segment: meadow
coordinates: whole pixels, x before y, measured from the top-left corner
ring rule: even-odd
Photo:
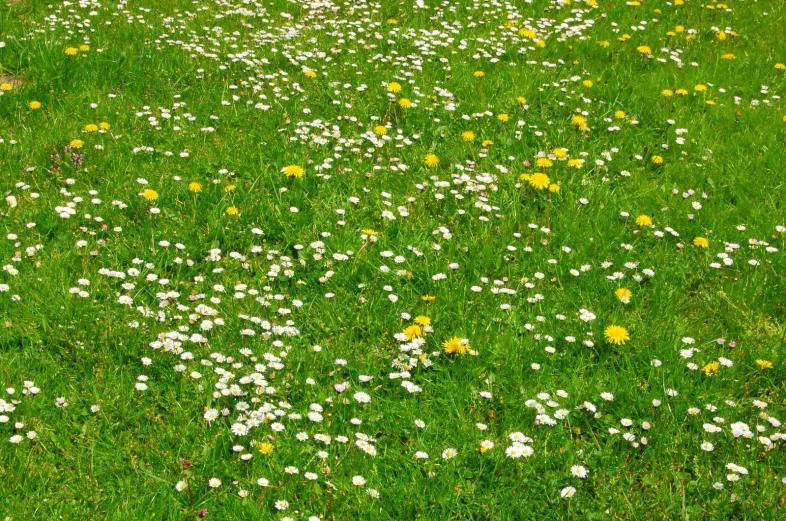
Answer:
[[[775,520],[786,510],[786,355],[786,102],[786,4],[781,0],[702,2],[698,0],[377,0],[0,0],[0,494],[0,520],[129,520],[625,520]]]

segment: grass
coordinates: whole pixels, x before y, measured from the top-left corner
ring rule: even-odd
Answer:
[[[0,251],[0,376],[5,382],[0,420],[0,514],[9,519],[492,519],[775,519],[786,500],[782,421],[784,406],[784,167],[786,58],[779,45],[786,9],[782,2],[711,4],[654,1],[602,3],[535,0],[519,5],[477,0],[417,3],[142,0],[130,3],[73,2],[69,5],[0,0],[0,129],[0,188],[3,192]],[[418,317],[429,317],[419,340],[400,336]],[[612,324],[626,328],[630,340],[616,344],[603,337]],[[448,353],[442,343],[464,338],[472,351]],[[552,188],[538,189],[528,179],[545,172]],[[287,164],[304,168],[302,179],[283,175]],[[424,164],[429,152],[440,158],[435,168]],[[625,303],[614,293],[622,287],[632,293]]]

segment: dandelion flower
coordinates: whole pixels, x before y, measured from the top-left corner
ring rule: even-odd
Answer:
[[[401,92],[402,88],[402,87],[399,83],[395,82],[391,82],[387,84],[387,90],[392,93],[397,93]]]
[[[559,184],[553,183],[551,184],[550,184],[548,188],[551,193],[557,193],[560,191],[561,187]]]
[[[553,166],[553,162],[550,159],[543,157],[536,159],[536,166],[544,168],[549,168]]]
[[[428,295],[424,295],[420,298],[425,302],[431,302],[435,300],[436,298],[435,296],[427,294]]]
[[[275,448],[276,447],[272,444],[268,442],[264,442],[260,444],[258,449],[260,453],[264,455],[268,455],[272,454]]]
[[[231,216],[236,216],[239,214],[239,210],[238,208],[234,206],[231,206],[226,209],[226,213]]]
[[[550,183],[550,180],[547,174],[541,173],[538,173],[531,175],[528,181],[530,185],[534,188],[538,190],[542,190],[548,187]]]
[[[497,115],[497,119],[502,122],[506,122],[509,121],[509,117],[508,114],[502,113]]]
[[[664,158],[662,156],[658,155],[653,155],[651,158],[652,163],[656,165],[658,165],[663,164],[664,160]]]
[[[637,217],[635,221],[637,225],[644,227],[648,227],[652,225],[652,219],[648,215],[642,214]]]
[[[202,192],[202,185],[198,182],[190,182],[188,186],[189,191],[193,192],[194,193],[198,193]]]
[[[674,92],[670,89],[665,89],[661,91],[661,94],[665,97],[670,97],[674,95]]]
[[[65,50],[65,54],[69,56],[73,56],[77,55],[78,51],[78,49],[74,47],[67,47]]]
[[[111,127],[111,125],[107,122],[102,122],[98,125],[100,129],[105,130],[109,130]]]
[[[623,345],[630,340],[630,336],[627,330],[620,326],[615,325],[611,325],[605,329],[604,334],[605,337],[608,342],[618,345]]]
[[[775,65],[775,69],[780,70],[786,70],[786,64],[782,63],[776,63]]]
[[[419,315],[421,316],[417,316],[414,320],[415,323],[422,326],[427,326],[431,324],[431,319],[427,316]]]
[[[38,101],[31,101],[29,104],[29,108],[34,110],[39,109],[41,108],[42,104]]]
[[[710,375],[715,373],[718,372],[719,368],[720,368],[720,364],[718,361],[714,361],[705,365],[702,369],[702,370],[706,375]]]
[[[625,288],[618,288],[615,292],[615,296],[624,303],[628,303],[632,295],[632,290]]]
[[[382,125],[376,125],[374,129],[374,133],[379,136],[384,135],[388,134],[388,128]]]
[[[422,328],[418,325],[411,325],[406,327],[403,332],[406,336],[408,341],[418,338],[422,337]]]
[[[704,92],[707,90],[707,86],[702,84],[698,84],[694,86],[694,90],[697,92]]]
[[[486,74],[482,71],[475,71],[473,74],[474,77],[479,78],[486,76],[484,75]]]
[[[584,87],[589,88],[593,87],[594,83],[592,80],[584,80],[582,83]]]
[[[317,77],[317,72],[313,70],[309,69],[307,69],[304,73],[304,75],[308,78],[312,79]]]
[[[146,189],[141,194],[146,200],[150,201],[154,201],[158,199],[159,195],[155,190],[151,189]]]
[[[627,116],[625,112],[621,110],[617,110],[614,115],[618,119],[625,119]]]
[[[709,242],[707,238],[703,237],[695,237],[693,241],[693,243],[696,247],[703,248],[708,248],[709,244]]]
[[[84,126],[84,131],[89,132],[96,132],[98,129],[98,125],[94,124],[91,123]]]
[[[522,105],[526,105],[527,103],[527,98],[523,96],[519,96],[518,98],[517,96],[517,101]]]
[[[398,105],[403,109],[408,109],[412,107],[412,101],[407,98],[402,98],[398,101]]]
[[[284,175],[288,177],[301,178],[305,176],[305,170],[301,167],[297,165],[289,165],[285,167],[280,171],[285,174]]]
[[[78,149],[82,148],[84,145],[84,141],[83,141],[79,139],[73,139],[69,144],[71,148]]]
[[[428,168],[433,168],[437,166],[439,164],[440,160],[435,154],[431,153],[430,153],[425,156],[424,162],[425,164]]]
[[[0,90],[7,91],[9,91],[13,89],[13,85],[11,83],[3,82],[4,83],[0,83]]]
[[[470,350],[470,345],[468,340],[458,337],[453,337],[448,340],[442,343],[442,345],[446,353],[450,354],[457,353],[461,355],[467,354]]]
[[[571,120],[571,125],[575,127],[581,131],[585,131],[588,129],[586,116],[581,115],[574,115]]]
[[[461,137],[464,142],[471,142],[475,140],[476,136],[474,132],[472,131],[466,130],[461,133]]]
[[[89,51],[90,49],[89,45],[83,44],[79,46],[79,50],[85,52]]]
[[[652,54],[651,48],[649,46],[643,45],[636,48],[639,53],[650,55],[648,54]]]
[[[756,364],[762,369],[769,369],[773,368],[774,364],[770,361],[761,359],[756,359]]]

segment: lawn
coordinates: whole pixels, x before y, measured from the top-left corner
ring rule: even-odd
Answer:
[[[115,0],[0,0],[0,508],[4,520],[317,520],[777,519],[786,507],[786,256],[786,50],[784,1],[457,0]]]

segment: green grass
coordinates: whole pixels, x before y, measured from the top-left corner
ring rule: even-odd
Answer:
[[[418,3],[207,1],[72,2],[0,1],[0,83],[9,83],[0,98],[0,258],[0,378],[4,381],[0,430],[0,515],[10,519],[368,519],[372,520],[671,519],[776,519],[786,500],[786,459],[783,452],[786,261],[784,171],[786,56],[780,44],[786,15],[784,2],[668,3],[503,2],[458,0]],[[431,319],[420,346],[397,337],[421,315]],[[531,457],[506,456],[516,432],[530,439]],[[546,173],[559,190],[537,190],[521,174]],[[624,326],[631,338],[619,346],[603,338],[608,326]],[[442,344],[455,336],[470,342],[471,354],[447,353]],[[261,423],[238,437],[231,425],[248,422],[258,409]],[[303,178],[287,178],[281,170],[289,164],[304,168]],[[633,293],[626,304],[614,294],[621,287]],[[578,113],[586,116],[586,132],[571,121]],[[424,165],[429,152],[440,157],[436,168]],[[572,474],[573,465],[590,471],[584,480]],[[275,447],[268,456],[257,450],[264,441]],[[208,408],[220,412],[212,423],[203,417]],[[306,417],[321,408],[321,422]]]

